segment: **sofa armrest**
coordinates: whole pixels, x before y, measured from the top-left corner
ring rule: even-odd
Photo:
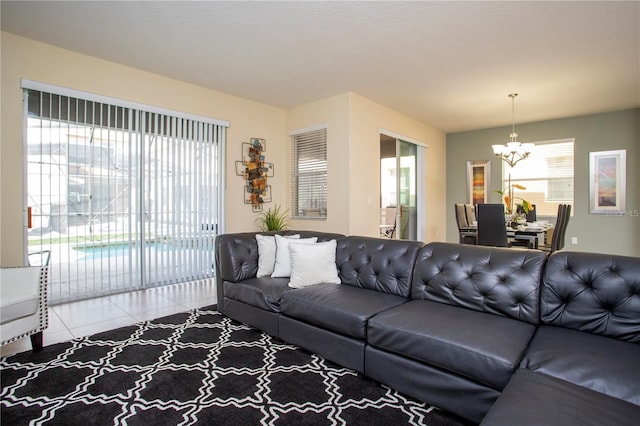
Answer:
[[[223,281],[237,282],[254,277],[256,276],[258,265],[258,249],[255,237],[256,233],[252,232],[250,233],[238,233],[217,235],[215,242],[215,268],[217,288],[218,310],[222,312],[222,302],[224,297],[223,286]]]

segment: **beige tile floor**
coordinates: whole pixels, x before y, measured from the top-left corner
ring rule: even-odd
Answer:
[[[189,310],[195,308],[211,305],[217,303],[215,279],[204,280],[149,289],[57,305],[49,307],[49,326],[44,332],[44,344],[48,345],[90,335],[104,331]],[[0,356],[7,356],[17,353],[31,350],[29,337],[1,346]]]

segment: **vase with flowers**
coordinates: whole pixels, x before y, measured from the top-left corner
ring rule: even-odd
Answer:
[[[501,195],[505,204],[505,222],[509,224],[513,227],[517,226],[521,222],[526,222],[526,215],[534,209],[533,205],[523,198],[514,196],[514,189],[525,190],[527,188],[519,184],[512,184],[510,182],[505,190],[495,190],[495,192]],[[514,199],[518,199],[524,213],[520,216],[514,208]]]

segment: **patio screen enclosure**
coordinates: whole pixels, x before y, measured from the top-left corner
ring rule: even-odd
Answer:
[[[214,258],[213,249],[215,235],[220,231],[223,169],[222,162],[227,122],[171,112],[67,90],[60,94],[43,91],[37,83],[23,82],[25,107],[26,206],[28,222],[26,228],[28,253],[50,249],[50,302],[56,303],[169,284],[212,277]]]

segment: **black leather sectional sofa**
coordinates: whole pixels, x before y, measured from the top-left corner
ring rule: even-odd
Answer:
[[[224,234],[216,238],[218,309],[226,315],[359,372],[368,377],[476,423],[491,425],[636,425],[640,423],[640,258],[561,251],[548,256],[539,251],[383,239],[303,231],[298,232],[303,237],[314,235],[321,241],[337,240],[335,263],[341,284],[321,284],[293,289],[288,286],[289,278],[257,277],[258,249],[254,233]]]

